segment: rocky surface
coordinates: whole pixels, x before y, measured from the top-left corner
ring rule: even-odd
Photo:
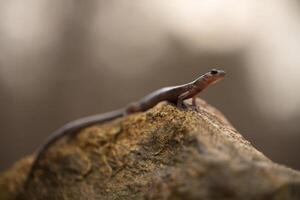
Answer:
[[[34,156],[25,158],[18,162],[10,169],[0,175],[0,200],[21,199],[47,199],[51,200],[78,199],[184,199],[233,200],[248,199],[261,200],[300,199],[300,173],[287,167],[274,163],[255,148],[237,132],[220,112],[199,98],[197,112],[191,109],[181,110],[167,103],[161,103],[144,113],[139,113],[111,121],[111,122],[86,128],[73,138],[65,138],[50,149],[46,157],[41,163],[34,177],[26,191],[22,191],[22,185]]]

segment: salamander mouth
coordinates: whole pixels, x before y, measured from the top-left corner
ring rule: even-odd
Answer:
[[[210,84],[214,84],[218,82],[224,78],[224,75],[223,77],[219,77],[219,78],[213,80]]]

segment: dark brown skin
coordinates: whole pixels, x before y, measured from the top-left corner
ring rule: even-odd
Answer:
[[[133,103],[126,107],[121,109],[106,113],[87,117],[78,119],[67,124],[53,132],[43,145],[38,149],[36,158],[32,164],[31,168],[25,181],[24,189],[27,188],[31,179],[33,178],[34,172],[38,166],[39,161],[45,156],[48,149],[61,138],[67,135],[74,135],[84,128],[85,128],[94,124],[98,124],[106,122],[116,118],[131,114],[137,112],[142,112],[147,110],[151,108],[157,104],[162,101],[167,101],[176,105],[181,108],[184,106],[183,101],[190,98],[193,98],[193,104],[195,107],[195,99],[196,95],[209,86],[223,79],[225,75],[225,71],[213,69],[191,82],[183,85],[169,87],[165,87],[157,90],[149,94],[137,102]]]

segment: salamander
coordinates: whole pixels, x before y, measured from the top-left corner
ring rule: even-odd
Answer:
[[[25,188],[27,187],[30,181],[33,177],[36,169],[40,160],[42,160],[46,154],[48,149],[55,143],[60,139],[68,135],[74,135],[84,128],[85,128],[94,124],[98,124],[102,123],[127,115],[138,112],[142,112],[147,110],[151,108],[157,104],[162,101],[166,101],[174,104],[181,108],[185,107],[184,106],[183,101],[192,98],[192,103],[195,107],[196,101],[196,95],[202,91],[209,86],[223,79],[226,73],[222,70],[213,69],[199,77],[195,80],[191,82],[181,85],[168,87],[164,87],[153,92],[147,95],[139,101],[132,103],[125,107],[117,110],[101,114],[99,114],[82,118],[76,120],[68,123],[53,132],[45,142],[38,150],[35,158],[32,164],[29,172],[25,181]]]

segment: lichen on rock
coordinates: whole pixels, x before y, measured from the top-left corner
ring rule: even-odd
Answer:
[[[239,134],[220,112],[199,98],[197,101],[198,107],[185,110],[179,109],[172,105],[164,102],[145,112],[131,115],[84,129],[74,137],[68,137],[51,148],[37,170],[28,190],[20,193],[25,178],[32,160],[32,156],[19,162],[9,170],[0,175],[0,200],[13,199],[18,192],[20,199],[120,199],[216,199],[220,200],[224,199],[300,199],[300,173],[281,165],[274,163],[255,148]]]

